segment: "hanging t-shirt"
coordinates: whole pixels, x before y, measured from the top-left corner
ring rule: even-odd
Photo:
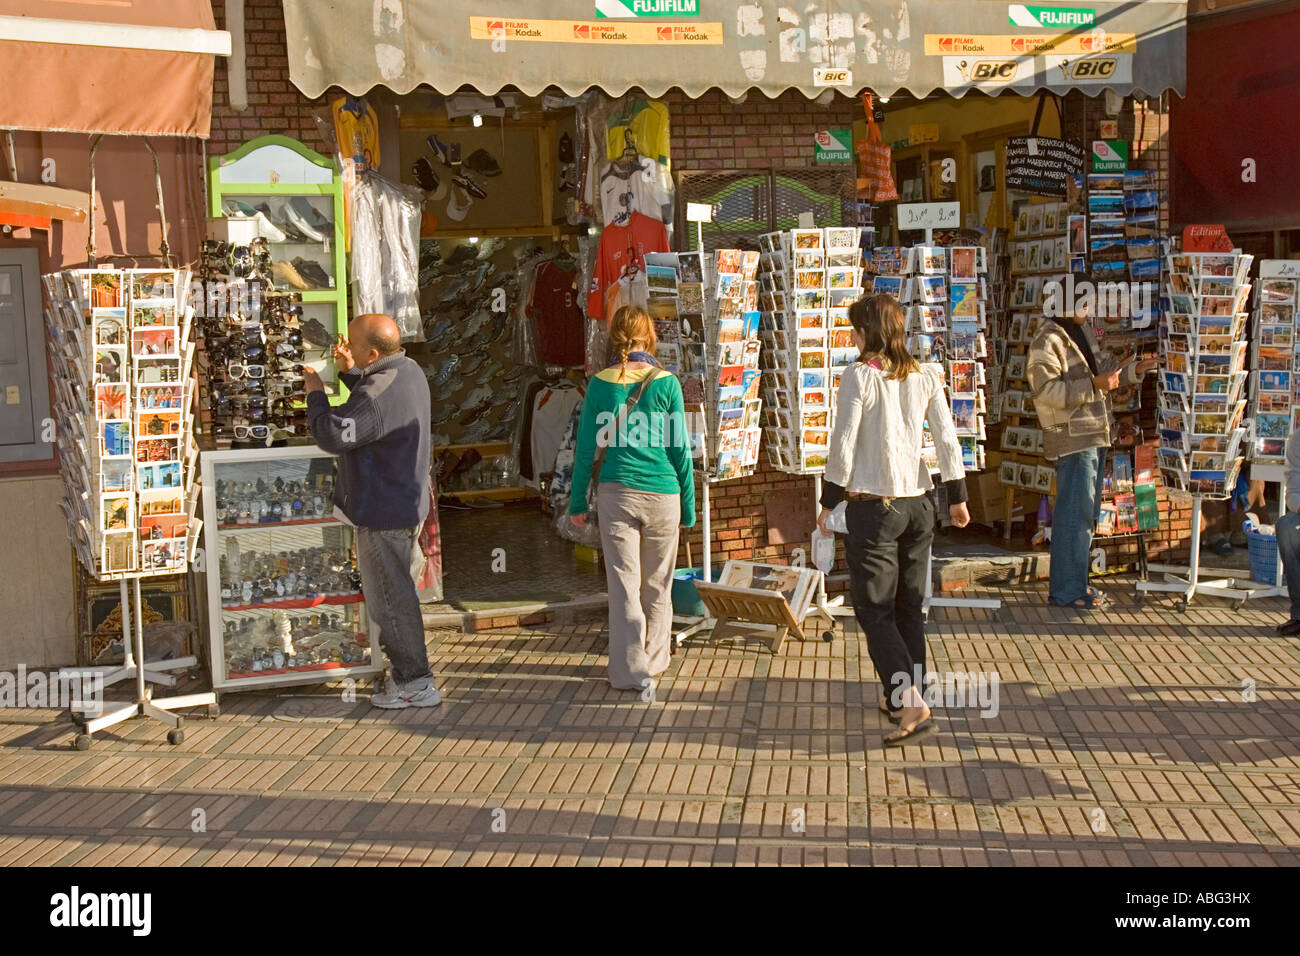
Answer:
[[[578,290],[580,280],[575,261],[568,270],[554,261],[544,263],[537,269],[532,297],[527,314],[537,322],[537,356],[543,363],[573,367],[583,365],[585,357],[583,319]]]
[[[607,168],[600,182],[602,219],[605,225],[626,225],[634,211],[651,218],[660,221],[664,221],[664,207],[672,201],[663,186],[664,177],[660,165],[649,158],[641,157],[641,172],[634,172],[626,179],[613,170],[614,166]]]
[[[669,111],[665,104],[656,100],[637,99],[626,113],[613,117],[608,121],[606,139],[607,158],[613,160],[619,157],[627,146],[627,131],[631,132],[632,140],[638,152],[665,165],[669,164]]]
[[[644,275],[644,257],[647,252],[669,252],[667,231],[663,223],[633,212],[626,226],[609,226],[602,230],[587,306],[588,314],[603,321],[608,319],[613,313],[606,308],[606,291],[622,277],[626,269],[633,265]]]
[[[552,472],[565,431],[574,408],[581,403],[584,394],[574,387],[544,388],[536,394],[532,419],[532,431],[530,439],[534,472],[536,477]]]

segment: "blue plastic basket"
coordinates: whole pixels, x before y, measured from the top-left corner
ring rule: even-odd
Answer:
[[[1247,539],[1251,580],[1260,584],[1272,585],[1276,583],[1278,570],[1279,554],[1276,536],[1259,533],[1250,529],[1249,523],[1245,523],[1243,529]]]

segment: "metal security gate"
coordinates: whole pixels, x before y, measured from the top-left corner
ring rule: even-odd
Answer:
[[[687,227],[685,215],[687,203],[704,203],[713,206],[713,221],[704,228],[704,244],[706,253],[721,248],[758,249],[758,236],[764,233],[797,227],[800,213],[811,212],[818,226],[857,225],[856,183],[851,165],[837,168],[761,168],[746,170],[681,171],[677,175],[676,243],[678,251],[695,251],[697,230]]]

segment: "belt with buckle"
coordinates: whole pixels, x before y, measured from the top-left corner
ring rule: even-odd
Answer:
[[[888,508],[894,499],[893,497],[889,497],[881,496],[869,493],[847,493],[845,496],[848,501],[880,501]]]

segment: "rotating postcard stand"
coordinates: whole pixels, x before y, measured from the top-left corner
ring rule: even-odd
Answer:
[[[1177,609],[1182,613],[1197,594],[1228,599],[1235,610],[1247,601],[1284,594],[1279,560],[1277,577],[1272,585],[1252,582],[1238,571],[1200,567],[1202,501],[1230,499],[1243,461],[1244,441],[1253,446],[1258,439],[1254,420],[1243,420],[1246,379],[1253,374],[1258,388],[1257,414],[1265,395],[1284,393],[1288,413],[1291,399],[1290,333],[1287,337],[1287,366],[1281,369],[1263,368],[1255,351],[1252,373],[1246,371],[1245,327],[1248,316],[1244,310],[1252,287],[1247,278],[1253,257],[1234,250],[1230,252],[1170,254],[1169,260],[1164,331],[1166,350],[1158,384],[1160,426],[1159,464],[1166,487],[1190,493],[1193,501],[1189,566],[1151,565],[1150,570],[1163,575],[1165,580],[1137,582],[1139,602],[1148,592],[1178,595]],[[1284,468],[1273,473],[1282,482],[1281,495],[1285,495]],[[1293,314],[1283,324],[1293,325]]]
[[[121,590],[123,661],[120,666],[61,669],[59,678],[67,680],[93,672],[105,686],[135,678],[135,700],[100,707],[98,701],[79,700],[71,709],[84,730],[72,742],[77,749],[88,749],[93,732],[135,716],[147,716],[168,724],[170,743],[182,741],[181,719],[168,711],[216,704],[211,692],[155,701],[145,682],[174,686],[177,680],[167,672],[197,666],[194,655],[151,663],[145,658],[140,578],[187,573],[201,522],[196,518],[198,450],[192,436],[192,309],[188,305],[188,270],[90,268],[45,275],[47,329],[50,335],[63,497],[59,504],[68,523],[68,536],[80,563],[97,581],[119,581]]]
[[[132,596],[128,603],[128,579],[121,580],[124,665],[116,669],[114,681],[135,677],[136,695],[133,701],[111,702],[73,701],[70,708],[80,725],[80,732],[74,737],[73,746],[76,750],[88,750],[92,746],[92,734],[135,717],[147,717],[168,726],[167,742],[176,746],[184,741],[183,718],[172,711],[205,707],[209,716],[217,716],[217,704],[215,694],[209,691],[154,700],[146,681],[175,686],[176,680],[162,671],[195,666],[196,659],[191,657],[141,666],[137,662],[145,661],[140,575],[130,577]]]

